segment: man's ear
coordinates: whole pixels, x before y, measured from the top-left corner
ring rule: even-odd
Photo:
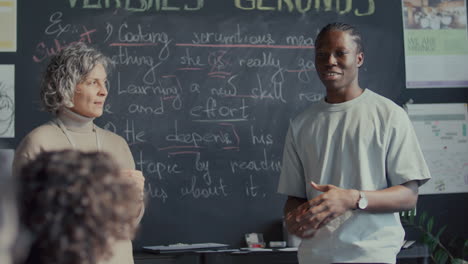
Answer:
[[[363,52],[359,52],[357,56],[357,65],[359,69],[363,64],[364,62],[364,54]]]

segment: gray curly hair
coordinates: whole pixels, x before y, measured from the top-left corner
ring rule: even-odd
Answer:
[[[48,112],[55,114],[60,108],[64,107],[73,108],[73,98],[76,86],[83,81],[86,77],[94,68],[97,64],[102,64],[106,71],[109,72],[112,65],[112,61],[99,51],[81,42],[77,42],[68,46],[55,55],[50,61],[44,74],[42,79],[40,95],[43,109]]]

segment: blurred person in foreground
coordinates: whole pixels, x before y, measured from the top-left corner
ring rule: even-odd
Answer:
[[[140,211],[134,206],[138,202],[140,190],[127,175],[123,174],[118,165],[108,153],[100,152],[84,152],[73,150],[43,152],[35,159],[24,166],[17,178],[19,183],[18,199],[21,228],[26,231],[30,241],[30,248],[24,263],[29,264],[90,264],[101,263],[111,259],[114,253],[113,245],[117,241],[133,238],[137,225],[136,218]]]

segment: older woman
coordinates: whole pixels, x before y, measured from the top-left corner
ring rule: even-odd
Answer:
[[[135,219],[139,212],[135,209],[134,204],[138,199],[139,190],[128,177],[122,174],[118,166],[109,154],[101,152],[84,152],[73,150],[42,152],[37,158],[24,166],[19,176],[19,209],[21,224],[29,232],[31,239],[31,244],[29,252],[25,258],[25,264],[43,264],[56,263],[79,264],[93,264],[106,259],[112,255],[112,241],[126,239],[134,234],[136,227]]]
[[[135,164],[129,148],[125,140],[121,137],[113,133],[98,127],[93,123],[94,118],[99,117],[103,114],[105,100],[108,94],[107,87],[107,71],[111,63],[109,59],[98,51],[80,42],[67,47],[52,58],[44,75],[41,90],[41,97],[43,108],[54,115],[53,119],[49,122],[36,128],[27,135],[17,148],[13,165],[14,174],[18,174],[19,170],[24,164],[33,159],[41,152],[65,149],[75,149],[83,151],[102,151],[109,152],[117,162],[124,172],[137,186],[143,193],[144,178],[140,172],[135,170]],[[115,264],[120,263],[124,264],[133,263],[131,241],[127,240],[115,243],[112,257],[107,263]],[[140,203],[134,205],[143,212],[143,198]],[[137,220],[141,218],[142,212]]]

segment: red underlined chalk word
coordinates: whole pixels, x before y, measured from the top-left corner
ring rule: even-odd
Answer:
[[[112,43],[108,46],[156,46],[159,44],[157,43]]]
[[[202,44],[182,43],[177,43],[176,46],[187,47],[209,47],[220,48],[218,47],[225,48],[263,48],[282,49],[314,49],[314,46],[303,46],[281,45],[265,45],[243,44]]]

